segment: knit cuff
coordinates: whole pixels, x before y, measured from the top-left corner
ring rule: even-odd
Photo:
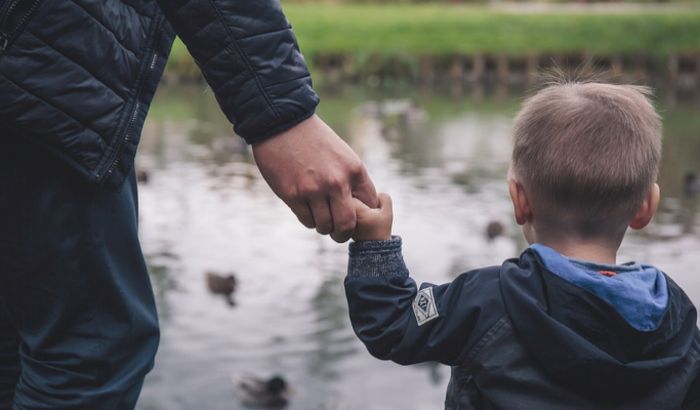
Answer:
[[[389,276],[408,276],[408,271],[404,263],[401,251],[401,246],[402,242],[400,236],[393,236],[391,240],[373,241],[361,241],[350,243],[349,253],[348,276],[368,276],[372,277]]]

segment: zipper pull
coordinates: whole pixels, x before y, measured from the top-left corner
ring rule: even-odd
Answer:
[[[9,44],[9,37],[8,35],[4,33],[0,33],[0,53],[4,52],[7,48]]]

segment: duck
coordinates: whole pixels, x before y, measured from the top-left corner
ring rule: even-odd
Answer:
[[[700,180],[695,172],[689,171],[685,174],[683,187],[685,195],[689,198],[693,198],[697,196],[700,192]]]
[[[399,113],[398,118],[401,123],[408,126],[415,125],[426,122],[428,117],[427,112],[421,108],[413,101],[409,101],[405,108]]]
[[[231,306],[236,306],[232,296],[236,289],[238,283],[234,273],[225,274],[221,274],[211,271],[207,271],[205,274],[206,284],[211,293],[216,294],[223,295]]]
[[[211,143],[212,150],[217,153],[234,154],[246,154],[248,149],[247,145],[241,139],[235,138],[229,135],[224,135],[213,139]]]
[[[138,170],[136,173],[136,177],[138,182],[141,183],[146,184],[149,182],[150,176],[148,172],[149,171],[142,170]]]
[[[289,405],[289,389],[288,384],[284,377],[280,375],[274,375],[267,380],[251,376],[245,377],[238,381],[238,388],[242,397],[242,404],[262,408],[281,408]]]
[[[489,242],[493,241],[496,238],[500,236],[504,233],[504,227],[502,223],[497,221],[492,221],[487,225],[485,234]]]

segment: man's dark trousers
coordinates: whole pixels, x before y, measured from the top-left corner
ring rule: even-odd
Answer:
[[[74,172],[47,152],[22,140],[9,136],[0,128],[0,409],[133,409],[145,375],[151,369],[159,338],[157,318],[152,290],[137,235],[138,223],[136,183],[133,172],[119,191],[110,191],[90,185]]]

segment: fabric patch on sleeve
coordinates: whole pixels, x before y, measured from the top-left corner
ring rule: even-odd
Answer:
[[[418,326],[420,326],[440,316],[439,315],[435,301],[432,287],[427,287],[420,290],[417,294],[412,305]]]

